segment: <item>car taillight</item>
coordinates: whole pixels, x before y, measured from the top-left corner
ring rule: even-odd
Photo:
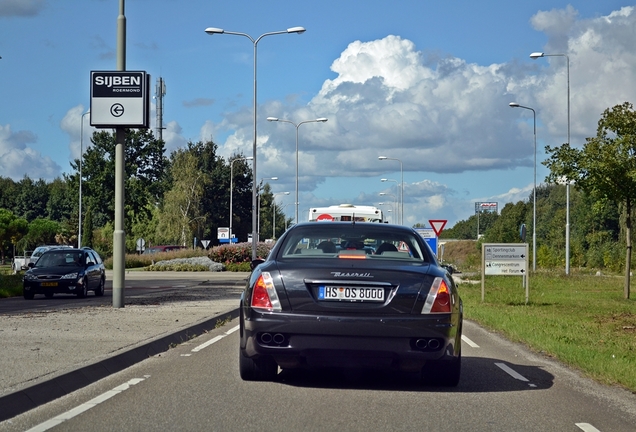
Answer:
[[[451,302],[450,291],[446,283],[443,278],[438,277],[434,281],[429,292],[421,313],[423,314],[434,313],[447,313],[451,312]]]
[[[251,306],[252,308],[270,312],[275,311],[280,311],[282,310],[279,299],[274,286],[273,280],[269,272],[263,272],[258,278],[254,286],[251,301]]]

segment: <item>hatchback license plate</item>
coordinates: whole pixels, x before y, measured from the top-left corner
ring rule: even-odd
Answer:
[[[59,284],[56,282],[43,282],[42,281],[41,286],[45,287],[49,287],[56,286]]]
[[[318,293],[318,300],[355,301],[371,301],[380,302],[384,301],[384,288],[356,287],[330,286],[319,286]]]

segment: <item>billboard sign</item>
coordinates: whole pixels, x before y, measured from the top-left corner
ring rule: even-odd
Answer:
[[[91,71],[90,125],[97,128],[114,128],[118,127],[137,128],[149,128],[149,113],[150,109],[149,92],[150,75],[143,71]]]

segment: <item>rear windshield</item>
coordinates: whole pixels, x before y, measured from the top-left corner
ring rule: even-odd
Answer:
[[[376,260],[392,260],[416,262],[428,261],[429,255],[422,250],[422,245],[418,238],[418,234],[405,230],[392,228],[386,225],[352,224],[340,224],[336,225],[326,222],[324,223],[317,223],[312,226],[299,227],[289,232],[279,250],[282,258],[299,259],[330,258],[345,257]]]

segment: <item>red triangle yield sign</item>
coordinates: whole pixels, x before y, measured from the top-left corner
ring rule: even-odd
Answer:
[[[447,220],[429,220],[429,222],[432,228],[437,236],[442,232],[447,222]]]

